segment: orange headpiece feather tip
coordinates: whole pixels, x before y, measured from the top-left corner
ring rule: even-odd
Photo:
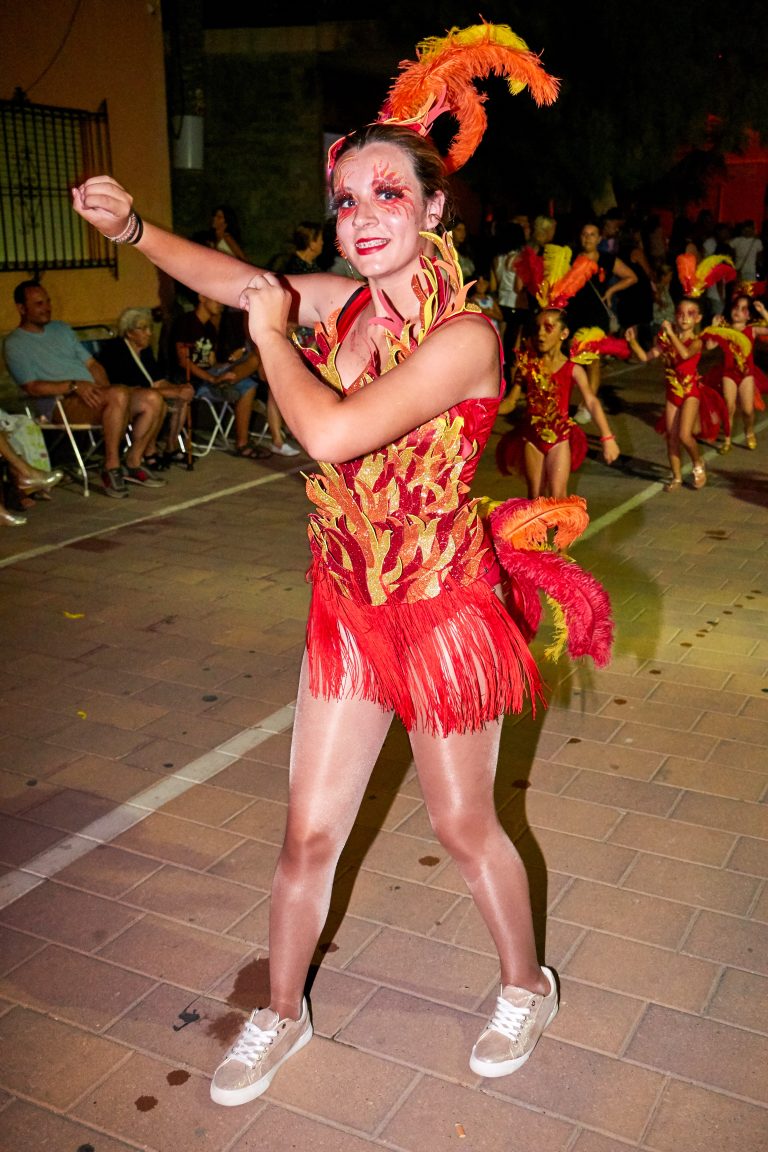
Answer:
[[[425,133],[441,112],[450,112],[459,124],[445,161],[449,171],[457,171],[475,151],[485,131],[487,120],[483,105],[486,97],[476,89],[473,80],[485,78],[492,74],[505,77],[511,92],[515,94],[528,87],[537,104],[551,104],[557,97],[560,82],[545,71],[537,55],[506,25],[484,23],[461,29],[453,28],[443,37],[428,37],[417,46],[417,61],[401,61],[399,76],[394,80],[378,117],[379,121],[405,123]]]

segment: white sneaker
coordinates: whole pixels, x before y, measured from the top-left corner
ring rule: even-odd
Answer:
[[[573,417],[574,421],[580,424],[587,424],[592,420],[589,411],[583,405],[579,405]]]
[[[272,450],[273,454],[279,455],[287,457],[292,457],[300,454],[300,450],[292,445],[288,441],[284,441],[280,447],[272,446]]]
[[[470,1059],[470,1069],[481,1077],[492,1078],[508,1075],[527,1061],[541,1036],[556,1015],[559,1007],[557,986],[552,971],[546,967],[541,967],[551,987],[546,995],[534,994],[527,990],[510,985],[502,987],[493,1016],[474,1046]]]
[[[280,1066],[309,1042],[313,1034],[307,1003],[304,998],[300,1018],[296,1020],[279,1018],[273,1010],[267,1008],[254,1011],[244,1026],[237,1040],[215,1072],[211,1083],[210,1094],[213,1101],[225,1106],[235,1106],[255,1100],[266,1091]]]

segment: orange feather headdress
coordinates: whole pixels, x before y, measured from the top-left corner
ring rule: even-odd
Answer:
[[[425,136],[439,115],[449,112],[459,124],[444,161],[449,172],[457,171],[473,154],[486,130],[487,118],[483,105],[487,97],[477,90],[473,80],[486,78],[492,74],[506,78],[510,92],[515,95],[528,87],[536,104],[551,104],[557,97],[560,82],[545,71],[537,55],[508,26],[484,23],[461,29],[453,27],[444,37],[430,37],[417,44],[417,61],[401,61],[400,73],[391,86],[377,119],[381,123],[394,123],[411,128]],[[328,166],[331,170],[345,136],[329,149]]]
[[[676,261],[678,276],[685,296],[695,298],[703,295],[707,288],[720,281],[732,281],[736,279],[736,270],[733,261],[728,257],[721,255],[711,255],[697,263],[695,255],[686,253],[678,256]]]
[[[571,248],[548,243],[544,248],[540,261],[521,261],[519,272],[529,293],[534,294],[541,309],[564,309],[569,301],[588,281],[598,270],[598,264],[583,253],[579,254],[571,265]]]

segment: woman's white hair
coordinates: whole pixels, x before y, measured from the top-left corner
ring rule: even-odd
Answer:
[[[152,317],[150,309],[133,307],[125,309],[120,315],[117,324],[119,336],[123,337],[131,330],[146,324],[152,324]]]

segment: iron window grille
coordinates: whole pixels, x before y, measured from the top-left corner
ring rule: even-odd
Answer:
[[[113,245],[85,223],[71,208],[71,187],[91,174],[112,171],[107,106],[103,101],[97,112],[31,103],[20,93],[11,100],[0,100],[0,271],[38,274],[51,269],[109,268],[117,277],[117,251]]]

